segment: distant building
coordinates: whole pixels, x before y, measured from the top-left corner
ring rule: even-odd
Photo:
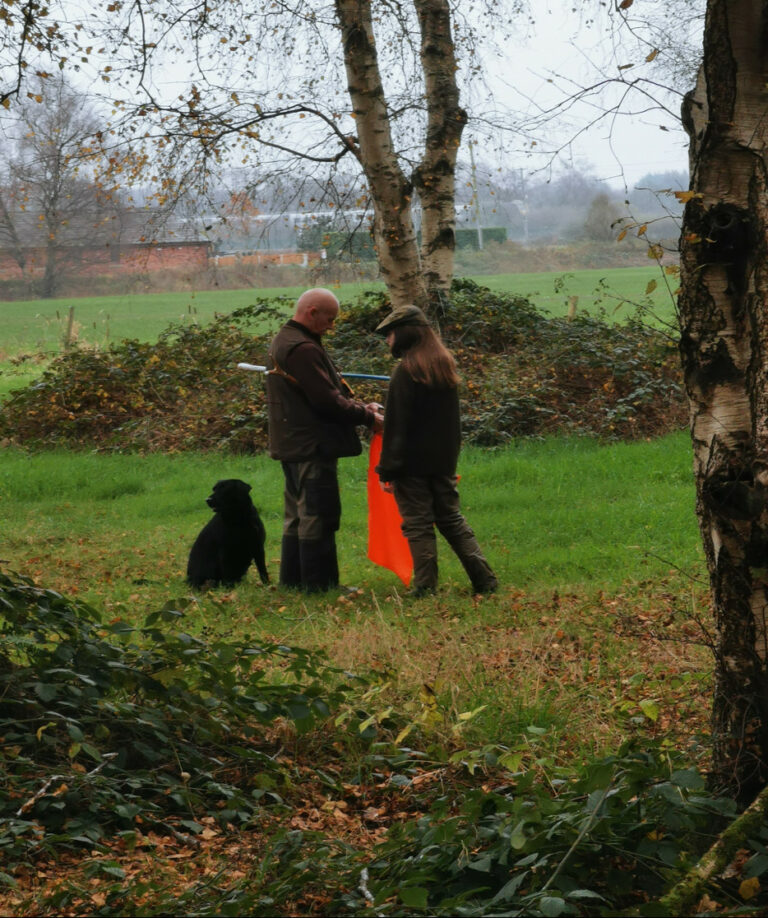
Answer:
[[[38,223],[28,214],[19,214],[13,222],[17,237],[12,243],[6,234],[0,234],[0,281],[43,276],[52,257],[59,272],[84,276],[132,274],[180,268],[206,268],[214,245],[190,228],[188,223],[174,219],[155,211],[123,211],[105,218],[89,220],[85,214],[79,225],[62,231],[60,239],[53,245],[42,239]]]

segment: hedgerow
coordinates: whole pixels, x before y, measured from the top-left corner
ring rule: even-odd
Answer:
[[[461,395],[465,441],[495,447],[512,438],[565,433],[611,438],[654,436],[682,426],[685,418],[677,350],[668,337],[637,322],[617,326],[586,315],[569,319],[545,317],[525,299],[493,292],[467,280],[454,282],[449,305],[435,319],[447,344],[454,350],[463,380]],[[127,340],[101,351],[76,349],[58,358],[36,383],[9,396],[0,419],[0,436],[5,442],[39,447],[76,445],[101,449],[184,450],[225,449],[237,452],[259,452],[266,447],[266,411],[262,375],[237,370],[237,362],[264,364],[271,337],[282,319],[273,300],[259,300],[204,327],[173,325],[153,344]],[[384,343],[372,330],[390,308],[383,293],[366,293],[344,314],[326,344],[342,370],[387,375],[393,363]],[[385,401],[386,387],[378,383],[352,381],[359,399]]]

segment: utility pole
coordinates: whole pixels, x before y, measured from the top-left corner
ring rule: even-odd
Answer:
[[[524,169],[520,168],[519,172],[520,176],[520,183],[522,194],[522,206],[521,210],[524,222],[524,246],[527,247],[529,243],[528,218],[528,205],[527,188]]]
[[[477,187],[476,170],[473,148],[474,142],[469,139],[469,148],[471,168],[471,177],[475,208],[475,218],[477,230],[478,242],[478,249],[482,251],[483,247],[482,224],[480,209],[480,205]]]

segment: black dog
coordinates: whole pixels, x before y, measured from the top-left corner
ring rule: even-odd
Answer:
[[[231,586],[244,578],[251,561],[255,561],[262,583],[270,582],[265,562],[265,528],[249,494],[251,486],[237,478],[218,481],[206,502],[215,512],[214,516],[202,530],[191,548],[187,569],[187,582],[195,587],[226,585]]]

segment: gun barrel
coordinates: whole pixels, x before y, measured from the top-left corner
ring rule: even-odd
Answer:
[[[342,376],[351,378],[377,380],[384,381],[389,381],[390,377],[386,375],[367,374],[363,373],[349,372],[342,372]],[[268,373],[268,367],[261,365],[256,365],[244,362],[237,363],[238,369],[254,372]]]

